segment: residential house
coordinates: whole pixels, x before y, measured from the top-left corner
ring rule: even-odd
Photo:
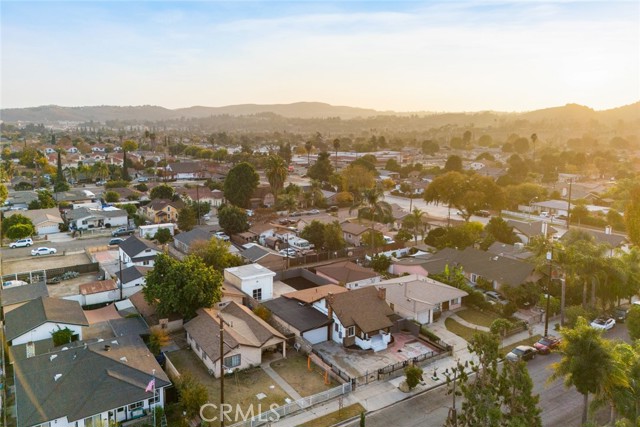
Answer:
[[[512,227],[518,238],[525,244],[529,244],[532,239],[538,238],[549,239],[556,235],[559,231],[544,221],[536,221],[530,222],[508,219],[507,224]]]
[[[15,380],[16,417],[17,427],[93,427],[123,423],[150,413],[154,407],[163,407],[165,402],[165,389],[170,386],[171,382],[139,336],[129,335],[106,341],[102,339],[72,343],[36,354],[33,344],[11,348]]]
[[[224,193],[220,190],[211,190],[211,206],[214,207],[218,207],[222,205],[224,201]]]
[[[506,257],[468,247],[461,251],[451,248],[446,248],[432,255],[415,257],[417,259],[423,259],[422,267],[430,274],[442,273],[448,268],[461,267],[463,273],[469,282],[474,285],[484,280],[489,283],[494,290],[498,290],[503,286],[508,285],[517,286],[527,282],[537,282],[541,276],[535,270],[535,266],[531,263]],[[402,274],[406,271],[396,270],[394,274]]]
[[[139,238],[136,236],[131,236],[121,243],[118,248],[119,252],[119,260],[128,267],[134,266],[149,267],[153,267],[154,261],[160,250],[152,242]]]
[[[533,253],[525,249],[524,243],[517,242],[513,245],[507,244],[500,242],[494,242],[487,250],[489,253],[510,258],[522,260],[526,260],[532,257]]]
[[[390,204],[391,210],[391,214],[393,218],[393,228],[400,229],[402,228],[402,225],[405,218],[410,215],[410,212],[404,209],[399,205],[395,203]]]
[[[151,331],[163,329],[169,332],[174,332],[182,330],[183,326],[183,317],[176,313],[172,313],[165,316],[160,316],[157,311],[157,305],[147,302],[144,295],[144,292],[137,292],[129,297],[129,301],[145,321]]]
[[[274,205],[275,199],[269,184],[260,184],[255,190],[251,197],[250,202],[251,208],[258,208],[263,206],[270,207]]]
[[[9,217],[17,213],[19,213],[31,220],[35,227],[37,235],[42,236],[50,234],[59,233],[60,229],[59,226],[64,223],[60,213],[59,209],[54,207],[54,208],[31,210],[16,212],[18,211],[8,211],[4,213],[5,217]]]
[[[84,189],[71,189],[64,192],[60,192],[54,193],[54,199],[58,202],[69,202],[72,206],[73,210],[79,207],[88,207],[97,208],[101,207],[99,200],[96,195],[92,192],[88,190]]]
[[[180,162],[176,163],[169,163],[165,168],[167,176],[172,179],[181,180],[191,180],[203,178],[204,171],[201,162]]]
[[[629,242],[625,235],[617,233],[613,233],[611,227],[607,226],[604,231],[602,231],[584,228],[573,227],[572,230],[578,230],[583,233],[585,233],[593,237],[596,243],[606,245],[609,249],[609,256],[614,256],[614,249],[620,248]],[[559,240],[564,241],[570,235],[565,233]]]
[[[199,241],[202,242],[207,242],[213,238],[213,235],[209,229],[201,228],[195,228],[189,231],[180,233],[175,236],[173,241],[174,247],[186,255],[190,252],[192,244]]]
[[[38,297],[6,313],[5,326],[6,341],[12,345],[23,344],[32,341],[50,339],[52,333],[59,329],[69,328],[73,333],[75,339],[82,339],[82,327],[89,325],[79,302],[47,297]]]
[[[356,288],[380,282],[381,276],[372,269],[366,268],[349,261],[342,261],[317,267],[315,271],[318,276],[325,278],[336,284],[343,286],[349,289]]]
[[[44,282],[34,283],[28,285],[8,287],[2,287],[0,290],[0,305],[5,316],[10,311],[40,297],[48,297],[49,295],[46,283]]]
[[[83,284],[79,286],[79,294],[72,299],[77,299],[82,306],[88,306],[112,302],[120,299],[120,292],[115,280],[111,279],[99,280]],[[68,300],[73,298],[64,298]]]
[[[71,230],[84,230],[100,228],[115,228],[128,225],[128,215],[126,210],[113,207],[106,207],[103,209],[92,209],[84,207],[80,207],[65,212],[65,218]]]
[[[371,286],[385,289],[385,298],[391,309],[401,317],[413,320],[421,324],[429,324],[436,320],[440,313],[461,307],[463,297],[468,295],[467,292],[445,284],[422,275],[410,275],[382,281]]]
[[[200,308],[197,312],[197,317],[191,320],[184,325],[187,335],[187,342],[196,355],[200,358],[210,373],[216,377],[220,376],[222,367],[224,374],[260,365],[262,361],[263,352],[280,351],[286,358],[286,343],[285,338],[282,334],[256,315],[248,307],[232,302],[220,310]],[[221,353],[220,336],[223,335],[223,349]],[[224,331],[221,333],[221,324]]]
[[[273,282],[274,272],[258,264],[250,264],[242,266],[228,268],[224,270],[224,279],[228,282],[259,302],[273,298]]]
[[[184,203],[180,200],[174,201],[163,199],[157,199],[152,201],[148,204],[140,208],[142,215],[151,221],[156,224],[161,223],[176,222],[178,218],[179,210],[184,207]]]
[[[346,347],[356,346],[365,350],[371,349],[375,352],[386,349],[388,344],[391,340],[391,329],[396,315],[386,302],[385,288],[377,289],[373,285],[337,294],[329,293],[324,301],[326,305],[320,310],[333,320],[330,337],[333,341]],[[320,309],[317,303],[314,307]]]
[[[246,249],[240,252],[240,255],[246,260],[251,263],[256,263],[270,270],[275,271],[283,270],[286,266],[286,259],[275,250],[262,246],[256,244],[252,244]]]
[[[209,203],[212,207],[218,199],[215,198],[212,190],[205,186],[198,186],[194,188],[177,188],[176,193],[186,200],[194,202],[198,201],[202,203]],[[207,213],[209,212],[201,212],[201,216]]]
[[[10,191],[7,198],[5,202],[6,205],[10,206],[12,210],[27,210],[30,203],[38,200],[38,194],[34,191]]]
[[[343,233],[343,237],[347,245],[356,246],[361,246],[365,244],[361,240],[364,233],[371,230],[371,228],[364,226],[360,224],[348,222],[342,222],[341,227]]]
[[[118,272],[116,278],[116,282],[119,289],[122,289],[123,297],[127,298],[142,290],[146,282],[146,274],[153,268],[147,267],[142,267],[134,264],[133,266],[125,268]]]

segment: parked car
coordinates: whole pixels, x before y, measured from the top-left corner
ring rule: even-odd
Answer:
[[[599,317],[597,318],[591,322],[590,326],[597,329],[604,330],[608,330],[612,329],[615,325],[616,324],[616,320],[614,318],[610,317]]]
[[[339,208],[338,206],[331,206],[325,210],[327,211],[325,212],[330,212],[328,213],[334,212],[338,212]]]
[[[506,356],[506,360],[513,362],[520,360],[526,361],[529,360],[534,359],[538,351],[533,347],[524,345],[520,345],[515,348],[509,352]]]
[[[148,182],[148,178],[146,177],[139,177],[137,180],[137,182],[141,182],[140,183],[144,182]]]
[[[309,214],[315,215],[320,213],[321,212],[317,209],[313,209],[309,211]]]
[[[223,231],[219,231],[214,233],[214,237],[224,241],[230,241],[230,239],[228,235],[226,235]]]
[[[31,255],[34,256],[45,255],[49,255],[57,253],[57,249],[53,248],[45,247],[41,247],[31,250]]]
[[[121,227],[111,232],[112,236],[112,237],[127,236],[134,234],[135,230],[135,229],[125,227]]]
[[[12,249],[15,248],[24,247],[28,247],[34,244],[31,238],[26,238],[24,239],[20,239],[14,242],[10,243],[9,247]]]
[[[614,315],[613,317],[615,318],[616,322],[623,323],[625,322],[628,312],[628,308],[627,308],[621,306],[614,308]]]
[[[10,280],[2,283],[2,286],[3,288],[20,286],[26,285],[29,283],[28,282],[21,280]]]
[[[485,210],[480,210],[476,212],[476,215],[482,217],[490,217],[491,215],[491,213],[489,211]]]
[[[533,347],[541,354],[545,355],[550,353],[554,349],[558,347],[561,341],[560,338],[552,336],[548,336],[541,338],[538,342],[534,343]]]
[[[124,239],[120,238],[112,238],[109,242],[108,244],[111,246],[118,245],[124,241]]]
[[[279,251],[280,255],[287,257],[296,257],[297,255],[297,253],[295,249],[291,248],[286,248],[288,249],[283,249]]]
[[[497,292],[493,291],[486,291],[485,294],[486,300],[493,304],[506,304],[509,302],[504,297]]]

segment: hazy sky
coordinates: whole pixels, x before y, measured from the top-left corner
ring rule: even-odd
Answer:
[[[244,1],[75,1],[69,2],[0,0],[1,108],[54,104],[66,106],[95,105],[158,105],[173,108],[196,105],[215,106],[248,103],[285,103],[311,101],[396,111],[469,111],[484,110],[519,111],[576,103],[603,110],[640,100],[640,1],[553,2],[525,1],[413,1],[407,2],[355,1],[326,2]]]

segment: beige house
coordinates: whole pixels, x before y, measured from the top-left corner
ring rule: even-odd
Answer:
[[[364,233],[370,230],[370,228],[356,223],[345,222],[341,224],[341,228],[343,233],[343,237],[345,241],[348,245],[355,246],[359,246],[363,245],[361,240]]]
[[[257,316],[248,307],[232,302],[220,310],[208,309],[199,309],[196,317],[184,325],[187,335],[187,341],[192,350],[202,361],[212,375],[219,378],[221,369],[220,362],[225,373],[257,366],[262,363],[262,356],[264,352],[279,351],[286,357],[286,343],[283,335]],[[220,324],[223,320],[223,355],[220,348]]]
[[[183,201],[173,201],[162,199],[152,200],[148,205],[141,208],[141,214],[151,221],[156,224],[162,223],[177,222],[179,211],[184,205]]]

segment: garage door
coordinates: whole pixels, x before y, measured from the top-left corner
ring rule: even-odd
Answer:
[[[304,332],[302,336],[308,341],[312,344],[315,344],[327,341],[328,331],[326,325],[324,327]]]
[[[37,230],[38,235],[43,235],[56,233],[60,232],[57,224],[53,225],[50,225],[38,227]]]

